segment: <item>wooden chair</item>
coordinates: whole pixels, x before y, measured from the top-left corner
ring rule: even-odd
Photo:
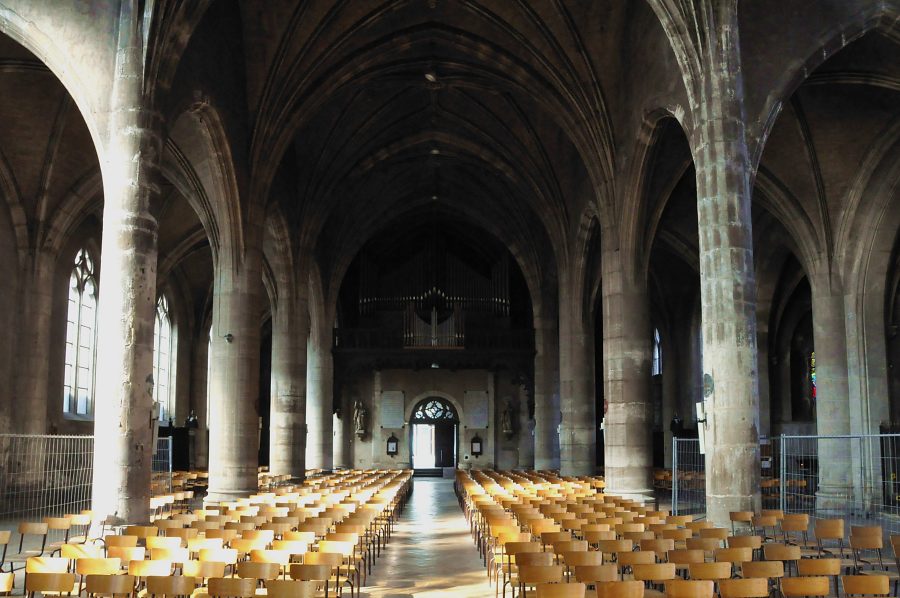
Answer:
[[[755,514],[751,511],[737,511],[729,513],[732,530],[732,535],[737,535],[737,529],[740,528],[747,530],[752,530],[752,521]]]
[[[11,572],[6,573],[0,573],[0,593],[7,596],[11,595],[14,586],[15,574]]]
[[[530,565],[520,564],[515,577],[520,591],[520,595],[524,597],[527,596],[527,588],[531,586],[536,586],[542,584],[557,583],[561,583],[563,580],[564,569],[562,565]]]
[[[317,594],[317,581],[287,580],[271,580],[266,582],[266,590],[268,598],[315,598]]]
[[[784,563],[785,570],[789,575],[792,565],[796,573],[797,562],[801,559],[801,547],[794,545],[788,545],[777,543],[768,543],[763,548],[764,557],[766,561],[780,561]]]
[[[71,595],[75,582],[75,574],[71,573],[31,573],[26,576],[25,581],[25,591],[28,596],[32,598],[37,594],[54,593],[60,595]]]
[[[586,593],[586,587],[584,583],[571,582],[569,583],[554,583],[540,584],[536,586],[536,592],[537,598],[584,598]]]
[[[208,593],[211,598],[253,598],[255,597],[258,580],[251,578],[233,578],[212,578],[208,580]]]
[[[87,575],[85,585],[85,591],[88,597],[99,596],[104,596],[108,597],[123,596],[131,597],[135,590],[135,578],[130,575],[118,575],[114,574],[110,575],[98,574],[100,575]]]
[[[826,597],[830,595],[830,581],[828,577],[786,577],[781,580],[781,590],[782,594],[785,598],[806,597]]]
[[[121,573],[121,560],[117,558],[82,558],[75,561],[75,567],[74,571],[79,577],[79,594],[82,589],[86,576],[91,575],[116,575]]]
[[[847,575],[841,577],[841,582],[845,596],[886,596],[890,595],[890,580],[888,576],[884,575]]]
[[[643,582],[639,581],[611,581],[607,582],[600,582],[597,584],[596,593],[597,598],[644,598],[645,594],[645,587]]]
[[[192,560],[182,563],[182,576],[196,578],[198,583],[205,582],[206,579],[225,576],[226,563],[214,561],[205,561]]]
[[[668,598],[713,598],[714,590],[714,585],[713,581],[707,580],[679,580],[677,579],[665,582],[665,596]]]
[[[272,580],[277,579],[282,576],[282,567],[278,563],[264,562],[243,561],[237,564],[236,573],[238,577],[245,578],[252,578],[260,580]]]
[[[146,580],[146,594],[152,598],[161,597],[167,598],[180,597],[188,597],[192,596],[197,586],[197,578],[190,576],[148,576]]]
[[[807,577],[814,577],[825,576],[833,579],[835,592],[839,592],[838,582],[838,578],[841,572],[841,559],[835,558],[809,558],[807,559],[801,559],[796,563],[797,575]]]
[[[646,582],[652,585],[657,586],[662,584],[675,578],[675,565],[670,563],[656,563],[652,564],[637,564],[632,567],[632,572],[635,580]],[[645,591],[645,596],[664,596],[664,593],[651,588]]]
[[[10,571],[14,571],[16,563],[24,564],[28,558],[36,556],[42,556],[45,551],[48,532],[48,524],[43,522],[20,522],[17,528],[19,535],[19,541],[17,553],[10,555],[6,555],[6,544],[4,544],[4,561],[10,565]],[[40,540],[40,550],[24,549],[25,542],[28,537],[33,537]]]
[[[830,555],[835,552],[835,548],[833,544],[837,544],[837,550],[841,558],[844,558],[844,521],[841,517],[834,519],[816,519],[814,526],[814,532],[819,553],[819,556]]]
[[[579,582],[594,586],[599,582],[617,581],[619,578],[619,572],[616,563],[584,566],[576,566],[573,571],[575,580]]]
[[[290,575],[292,580],[303,581],[310,581],[320,585],[324,585],[326,598],[329,591],[328,587],[331,576],[331,566],[326,564],[318,564],[305,563],[301,564],[293,564],[290,568]]]
[[[745,578],[739,579],[720,580],[719,584],[719,590],[720,598],[768,598],[770,595],[769,580],[765,578]]]
[[[750,561],[741,564],[741,576],[744,578],[763,578],[767,579],[771,588],[773,593],[780,592],[780,580],[785,576],[784,563],[781,561]]]
[[[689,575],[691,580],[706,580],[717,581],[731,578],[733,574],[733,565],[729,562],[714,562],[710,563],[704,562],[699,563],[693,563],[689,565]]]

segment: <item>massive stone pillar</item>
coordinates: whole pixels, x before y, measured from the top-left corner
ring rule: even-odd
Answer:
[[[121,522],[148,523],[153,448],[152,393],[152,362],[156,293],[157,223],[149,211],[150,196],[154,193],[161,146],[161,125],[158,115],[149,110],[142,94],[144,77],[142,38],[139,32],[140,16],[124,5],[121,10],[115,69],[105,143],[101,153],[104,197],[100,287],[99,293],[94,425],[95,430],[92,505],[96,516]]]
[[[851,433],[850,418],[845,313],[842,293],[834,289],[826,274],[812,286],[813,329],[816,363],[816,412],[817,434],[821,436],[847,435]],[[848,439],[823,439],[818,442],[819,484],[817,491],[817,509],[845,511],[852,491],[851,444]]]
[[[298,299],[289,295],[281,298],[273,314],[272,344],[270,440],[270,469],[272,473],[289,475],[297,479],[304,478],[306,466],[306,404],[307,346],[309,335],[309,322],[308,307],[305,298]]]
[[[17,433],[32,434],[47,434],[48,402],[49,389],[47,384],[49,368],[50,329],[53,300],[54,258],[45,251],[39,251],[34,258],[24,284],[22,321],[23,331],[18,347],[20,357],[15,407],[12,413],[15,423],[14,429]],[[55,405],[60,406],[62,397],[58,394]]]
[[[209,500],[230,500],[256,491],[258,487],[259,418],[258,405],[260,362],[260,303],[262,290],[261,275],[261,250],[253,241],[253,235],[248,235],[243,257],[238,263],[231,262],[222,251],[215,273],[209,384],[210,393],[209,424]]]
[[[649,299],[645,290],[628,281],[623,266],[621,252],[615,245],[611,234],[604,234],[603,239],[602,262],[602,291],[604,362],[604,395],[607,407],[604,423],[605,455],[605,476],[608,492],[641,500],[651,494],[652,439],[649,412],[651,400],[652,331],[649,318]]]
[[[560,415],[558,329],[555,318],[543,316],[535,318],[535,338],[536,352],[534,368],[534,454],[535,470],[555,470],[560,468],[560,452],[559,431]]]
[[[192,441],[194,445],[194,467],[200,469],[206,469],[208,465],[208,417],[207,408],[209,361],[209,330],[204,328],[202,333],[195,336],[192,357],[191,396],[191,405],[197,420],[197,425]]]
[[[307,453],[307,467],[314,469],[333,469],[333,370],[331,329],[319,323],[316,333],[310,335],[308,344],[307,383],[307,420],[308,424]]]
[[[708,519],[718,525],[728,524],[730,511],[758,509],[760,468],[758,437],[758,392],[756,312],[756,293],[751,224],[751,166],[746,139],[737,14],[736,5],[710,15],[708,60],[701,75],[703,88],[694,107],[695,120],[691,143],[696,168],[701,296],[704,387],[706,418],[706,482]]]
[[[581,292],[575,292],[567,285],[560,284],[560,407],[561,415],[560,438],[560,474],[565,475],[594,475],[596,466],[596,439],[597,433],[595,388],[594,383],[594,342],[591,327],[586,323],[581,304]]]

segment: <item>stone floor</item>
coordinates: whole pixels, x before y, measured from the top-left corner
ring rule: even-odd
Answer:
[[[417,596],[429,598],[445,597],[468,598],[493,597],[495,590],[488,583],[485,569],[470,536],[468,526],[454,494],[452,480],[420,478],[415,480],[413,492],[387,548],[377,560],[367,584],[362,589],[361,598],[404,598],[408,596]]]

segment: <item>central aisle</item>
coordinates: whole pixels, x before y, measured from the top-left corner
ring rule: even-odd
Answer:
[[[488,584],[486,571],[471,538],[468,525],[463,515],[453,490],[453,480],[419,478],[414,481],[414,489],[410,499],[381,558],[377,559],[367,585],[362,588],[361,598],[403,598],[407,596],[477,598],[494,598],[494,589]]]

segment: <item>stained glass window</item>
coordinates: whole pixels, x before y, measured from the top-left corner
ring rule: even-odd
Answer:
[[[174,414],[172,403],[172,384],[174,369],[174,346],[171,321],[167,298],[162,294],[157,304],[155,323],[153,369],[154,383],[154,400],[159,406],[159,422],[167,422]]]
[[[443,421],[458,422],[459,418],[453,405],[444,399],[436,398],[431,398],[421,401],[415,408],[412,415],[411,422],[416,423],[433,423]]]

